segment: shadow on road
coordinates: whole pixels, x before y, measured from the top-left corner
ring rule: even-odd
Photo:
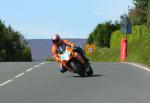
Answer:
[[[75,75],[77,76],[66,76],[69,77],[74,77],[85,78],[89,78],[96,77],[100,77],[104,75],[101,74],[95,74],[91,76],[82,77]]]

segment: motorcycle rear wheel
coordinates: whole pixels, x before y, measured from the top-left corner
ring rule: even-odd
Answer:
[[[85,77],[85,73],[83,69],[82,70],[82,65],[78,62],[79,63],[71,62],[70,65],[74,72],[79,74],[81,77]]]
[[[89,71],[86,72],[87,76],[92,76],[93,74],[93,70],[91,66],[90,65],[89,63],[88,66]]]

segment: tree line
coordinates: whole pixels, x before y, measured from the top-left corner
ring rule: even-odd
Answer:
[[[150,32],[150,0],[133,0],[133,2],[135,6],[135,7],[130,8],[127,15],[125,15],[124,14],[120,16],[120,21],[124,21],[125,17],[126,16],[127,16],[128,23],[129,21],[133,26],[136,25],[140,25],[145,24],[149,30]],[[118,29],[120,29],[120,22],[117,22],[113,24],[114,23],[109,22],[105,22],[105,23],[98,24],[95,29],[94,29],[92,33],[91,32],[87,41],[87,43],[92,44],[90,43],[94,43],[98,46],[101,47],[108,47],[109,49],[110,45],[111,33],[114,31]]]
[[[113,23],[110,21],[100,24],[98,24],[92,33],[91,32],[87,41],[87,43],[91,44],[94,43],[98,46],[101,47],[106,47],[110,48],[110,41],[112,32],[119,29],[120,28],[120,24],[116,21],[117,22]]]
[[[129,13],[129,17],[133,25],[140,25],[144,23],[146,24],[148,19],[147,17],[148,15],[148,0],[133,0],[135,7],[130,9]]]
[[[3,23],[1,19],[0,22],[0,61],[32,61],[31,52],[30,48],[28,47],[27,43],[24,38],[21,34],[20,32],[13,30],[11,26],[6,27],[4,23],[4,21]]]

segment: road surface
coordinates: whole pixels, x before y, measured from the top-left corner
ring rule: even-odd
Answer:
[[[7,63],[1,62],[0,65],[0,103],[150,103],[150,72],[132,65],[123,63],[92,63],[92,66],[95,72],[92,77],[82,78],[74,74],[70,73],[60,74],[58,68],[58,64],[54,62],[49,63],[27,62],[18,62],[10,63],[12,62]]]

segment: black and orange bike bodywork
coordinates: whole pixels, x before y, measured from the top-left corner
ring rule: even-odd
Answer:
[[[79,53],[72,51],[74,50],[70,47],[65,45],[60,45],[57,50],[58,55],[61,60],[62,63],[65,64],[66,69],[67,69],[72,72],[75,73],[79,74],[82,78],[83,77],[87,75],[87,76],[91,76],[93,73],[93,71],[89,63],[87,64],[89,65],[87,65],[82,57]],[[88,67],[88,71],[87,69]]]

